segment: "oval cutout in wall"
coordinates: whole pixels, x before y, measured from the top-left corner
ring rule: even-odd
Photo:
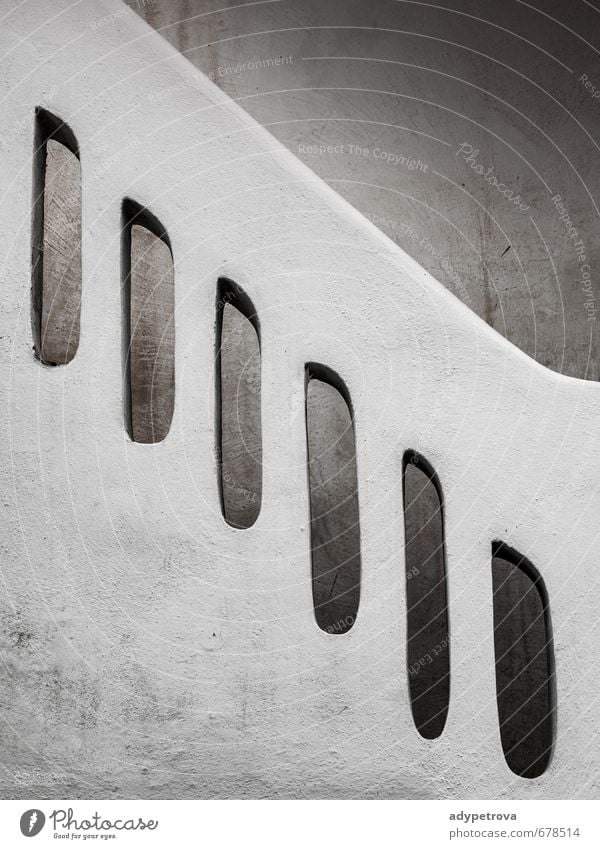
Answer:
[[[158,220],[146,209],[128,198],[123,205],[123,278],[125,397],[125,413],[128,430],[133,441],[148,444],[161,442],[168,434],[173,415],[175,395],[175,311],[173,258],[167,233]]]
[[[509,768],[519,776],[532,779],[544,774],[551,758],[554,736],[555,696],[554,658],[549,604],[544,581],[530,561],[502,542],[496,540],[492,545],[492,564],[496,682],[498,711],[503,752]]]
[[[82,279],[81,274],[81,173],[78,144],[72,131],[66,124],[46,110],[38,108],[36,112],[34,145],[32,261],[32,330],[36,356],[46,365],[65,365],[73,359],[79,345]]]
[[[328,633],[339,634],[347,632],[355,622],[359,607],[361,571],[359,507],[353,413],[349,394],[341,378],[330,369],[320,364],[310,363],[306,365],[306,417],[311,528],[312,582],[315,617],[320,628]]]
[[[227,279],[220,279],[217,288],[216,364],[217,458],[222,512],[227,523],[236,528],[247,529],[255,523],[260,513],[262,494],[261,364],[260,328],[257,314],[250,299],[240,286]]]
[[[405,557],[407,608],[407,661],[410,699],[413,718],[417,729],[424,738],[434,739],[442,734],[448,714],[450,693],[450,644],[444,535],[443,501],[441,486],[433,468],[420,454],[410,451],[405,453],[403,461],[403,497],[405,532]]]

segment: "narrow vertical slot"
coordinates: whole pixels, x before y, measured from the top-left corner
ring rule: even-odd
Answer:
[[[509,768],[518,775],[532,779],[544,774],[551,758],[554,735],[555,693],[553,641],[548,598],[544,582],[536,568],[524,557],[504,543],[496,541],[492,545],[492,564],[495,656],[496,660],[496,688],[501,738],[504,755]]]
[[[405,556],[407,607],[407,660],[411,706],[414,722],[420,734],[428,740],[441,736],[448,715],[450,692],[450,644],[448,615],[442,489],[434,470],[424,458],[414,452],[407,452],[404,457],[403,470],[403,485],[405,536]]]
[[[260,328],[257,314],[249,298],[240,286],[229,280],[220,279],[217,288],[216,376],[217,438],[217,456],[222,512],[229,525],[241,529],[247,529],[255,523],[260,513],[262,494],[261,366]]]
[[[81,172],[78,144],[72,131],[62,120],[43,109],[37,108],[35,116],[33,198],[32,275],[32,326],[34,349],[37,357],[46,365],[66,365],[73,359],[79,345],[82,286],[81,261]]]
[[[306,418],[311,526],[312,582],[314,610],[317,623],[321,629],[331,634],[343,634],[353,626],[358,612],[360,597],[361,563],[359,507],[353,412],[349,394],[342,380],[330,369],[319,364],[311,363],[306,366]]]
[[[165,439],[169,431],[174,409],[175,389],[175,326],[174,273],[172,252],[168,235],[158,220],[146,209],[127,199],[123,206],[123,277],[125,401],[126,424],[132,441],[143,443],[158,443]]]

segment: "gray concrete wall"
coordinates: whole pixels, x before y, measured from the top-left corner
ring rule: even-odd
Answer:
[[[296,0],[241,4],[236,0],[129,0],[129,5],[314,170],[391,237],[495,329],[544,365],[569,375],[598,380],[599,368],[594,302],[597,295],[600,108],[600,13],[589,4],[550,0],[498,3],[470,0],[426,4],[385,0]],[[560,193],[574,228],[570,232],[551,198]],[[153,98],[167,100],[173,93],[156,91]],[[490,182],[495,175],[504,193]]]

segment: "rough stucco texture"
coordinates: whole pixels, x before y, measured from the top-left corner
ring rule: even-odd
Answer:
[[[246,796],[461,798],[598,797],[598,574],[595,559],[600,471],[596,436],[600,402],[597,385],[552,373],[510,345],[278,144],[129,10],[112,0],[68,6],[35,0],[7,17],[0,38],[5,64],[4,148],[0,166],[5,193],[0,224],[2,390],[2,562],[0,704],[4,797],[195,797]],[[529,558],[544,576],[552,610],[557,667],[558,731],[552,761],[543,777],[530,782],[511,773],[502,755],[496,706],[490,544],[502,539]],[[343,377],[353,402],[361,521],[361,602],[356,624],[346,635],[329,635],[317,628],[312,604],[304,381],[306,362],[323,363]],[[70,123],[81,150],[83,299],[79,351],[67,368],[46,368],[32,356],[30,319],[33,114],[40,103]],[[151,209],[170,235],[175,263],[175,409],[169,437],[157,446],[132,443],[123,424],[121,209],[126,196]],[[443,736],[430,742],[416,733],[408,699],[401,457],[408,448],[420,451],[437,471],[445,496],[452,669],[450,710]],[[248,531],[229,527],[221,513],[215,446],[215,293],[219,277],[237,281],[251,297],[261,321],[263,493],[260,517]]]

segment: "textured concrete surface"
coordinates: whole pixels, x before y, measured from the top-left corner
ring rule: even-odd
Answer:
[[[382,0],[289,0],[243,4],[235,0],[128,0],[129,5],[230,96],[495,329],[544,365],[571,376],[599,380],[600,368],[596,322],[590,322],[581,264],[589,264],[597,299],[600,133],[599,11],[592,4],[549,0],[497,3],[480,0],[442,0],[436,4]],[[578,234],[572,239],[550,198],[560,193]],[[587,260],[581,261],[573,244],[581,239]],[[169,99],[169,91],[155,91],[156,100]],[[495,175],[503,191],[490,181]]]
[[[221,796],[469,798],[598,797],[598,528],[600,459],[595,440],[600,402],[596,384],[558,375],[530,359],[486,325],[398,247],[313,175],[128,10],[112,0],[72,5],[36,0],[7,17],[0,38],[5,61],[4,153],[0,160],[5,214],[0,225],[2,351],[6,369],[1,409],[3,520],[0,713],[2,720],[2,795],[22,797],[217,797]],[[361,518],[361,603],[356,623],[346,635],[329,635],[317,628],[312,605],[305,415],[305,363],[325,363],[344,379],[353,402]],[[545,776],[531,781],[512,774],[503,759],[496,704],[490,542],[502,539],[527,556],[544,576],[551,604],[557,667],[557,736],[553,757]],[[83,301],[79,354],[65,369],[46,369],[31,355],[30,304],[33,112],[41,101],[71,124],[81,148],[83,215]],[[133,443],[123,427],[121,213],[124,196],[152,209],[169,233],[175,258],[176,400],[170,435],[158,446]],[[451,704],[443,736],[425,741],[415,730],[409,702],[405,631],[406,587],[403,563],[402,457],[408,448],[421,452],[435,468],[444,490],[452,659]],[[219,277],[237,281],[251,297],[262,323],[263,505],[257,522],[245,532],[228,526],[221,514],[215,445],[215,299]]]

